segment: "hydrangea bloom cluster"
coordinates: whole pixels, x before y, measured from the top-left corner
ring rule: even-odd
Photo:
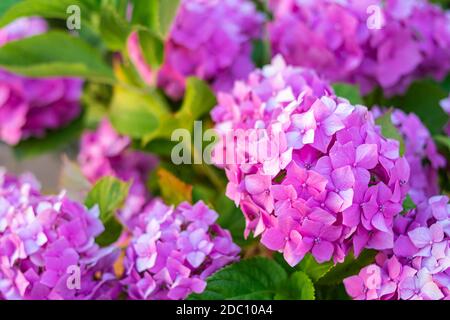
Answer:
[[[274,21],[268,26],[274,53],[281,53],[290,64],[314,68],[331,81],[343,81],[359,84],[363,94],[368,93],[377,86],[381,86],[387,95],[402,93],[414,79],[430,76],[440,80],[450,71],[450,16],[437,6],[424,0],[405,1],[401,0],[349,0],[345,1],[323,0],[311,1],[275,0],[271,2],[274,12]]]
[[[34,180],[26,176],[16,177],[5,173],[3,169],[0,173],[0,299],[111,299],[116,297],[119,288],[111,267],[118,256],[113,248],[99,248],[94,241],[95,237],[102,233],[104,228],[99,218],[99,213],[97,209],[88,210],[81,205],[70,200],[63,194],[56,196],[44,196],[40,194],[39,187]]]
[[[237,82],[232,93],[218,95],[219,104],[211,113],[222,136],[245,129],[251,133],[246,144],[233,145],[221,142],[215,152],[222,154],[236,149],[238,161],[234,163],[223,162],[229,181],[226,194],[240,206],[246,218],[246,234],[252,230],[256,236],[262,234],[262,243],[270,249],[282,252],[287,262],[292,265],[296,264],[310,251],[318,262],[324,262],[329,260],[342,261],[352,245],[357,255],[363,248],[386,249],[393,247],[393,218],[402,211],[401,203],[408,189],[409,167],[405,159],[399,156],[399,142],[383,138],[379,127],[375,125],[371,114],[364,106],[353,106],[347,100],[335,97],[329,87],[310,70],[286,66],[283,59],[278,55],[270,65],[251,74],[246,82]],[[268,154],[261,152],[267,149],[276,150]],[[214,154],[214,160],[221,158]]]
[[[262,35],[263,16],[257,12],[253,3],[248,0],[182,0],[168,39],[165,45],[165,61],[157,76],[159,85],[165,90],[168,95],[176,99],[180,98],[184,91],[186,77],[195,76],[210,82],[216,91],[231,89],[234,80],[245,78],[254,68],[251,58],[252,46],[252,41]],[[149,81],[152,86],[155,78],[150,68],[145,64],[136,34],[132,34],[129,40],[128,47],[131,59],[145,80]]]
[[[399,109],[395,109],[392,113],[391,118],[392,122],[396,127],[403,138],[405,143],[405,156],[410,167],[410,175],[415,178],[410,180],[410,187],[409,194],[415,203],[422,203],[430,197],[439,193],[438,170],[446,166],[446,159],[438,152],[435,143],[429,131],[421,121],[419,117],[413,113],[407,114]],[[371,110],[375,117],[381,115],[381,111],[378,107]]]
[[[120,214],[124,221],[128,221],[133,215],[139,213],[150,199],[150,195],[147,189],[146,184],[150,171],[156,164],[157,160],[151,155],[130,149],[131,142],[130,138],[117,133],[107,119],[103,119],[99,125],[96,131],[84,133],[81,139],[80,152],[78,157],[78,161],[85,176],[90,182],[94,183],[101,178],[107,176],[113,176],[123,180],[132,182],[126,202]]]
[[[0,69],[0,140],[9,144],[14,145],[22,140],[32,136],[37,137],[43,136],[47,130],[61,127],[68,124],[80,114],[81,110],[79,103],[79,99],[81,95],[82,81],[78,79],[68,78],[58,78],[36,79],[20,76]],[[24,18],[16,21],[0,30],[0,46],[16,40],[46,32],[47,26],[44,20],[37,18]]]
[[[447,196],[434,196],[403,216],[397,216],[394,227],[395,233],[395,243],[393,249],[380,252],[376,258],[376,263],[363,268],[358,274],[344,280],[344,284],[349,295],[354,299],[371,300],[379,299],[383,300],[396,299],[406,300],[417,299],[435,300],[444,299],[450,299],[450,207]]]
[[[205,279],[220,268],[238,259],[239,247],[233,243],[229,232],[222,229],[215,223],[218,216],[216,212],[210,209],[201,201],[193,205],[184,202],[175,208],[166,206],[158,200],[154,200],[137,219],[134,230],[132,241],[127,250],[125,262],[126,277],[123,282],[127,289],[129,298],[150,300],[157,299],[167,299],[176,300],[186,298],[191,292],[200,293],[205,289],[206,284]]]

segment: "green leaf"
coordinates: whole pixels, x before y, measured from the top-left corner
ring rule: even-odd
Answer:
[[[77,139],[81,133],[84,126],[83,123],[83,116],[81,116],[65,127],[55,130],[51,130],[47,131],[44,137],[40,138],[33,137],[22,141],[14,147],[15,156],[21,159],[37,156],[66,146]]]
[[[392,113],[393,110],[391,109],[383,115],[376,119],[376,124],[377,124],[381,127],[382,135],[386,138],[397,140],[399,143],[399,148],[400,156],[403,156],[405,151],[405,143],[403,138],[396,127],[393,124],[391,119]]]
[[[134,6],[132,23],[139,24],[143,26],[148,27],[162,38],[167,37],[171,27],[173,19],[175,18],[178,8],[180,0],[154,0],[150,1],[134,0]]]
[[[79,7],[82,14],[82,22],[84,23],[89,21],[89,17],[84,15],[88,15],[90,12],[84,3],[86,1],[74,0],[33,0],[15,1],[7,0],[3,3],[5,0],[1,0],[0,9],[1,18],[0,19],[0,27],[3,27],[17,19],[23,17],[37,16],[45,18],[64,19],[68,18],[70,14],[67,13],[67,8],[72,5],[76,5]]]
[[[383,91],[380,87],[376,86],[370,93],[366,94],[363,98],[363,105],[368,107],[370,109],[375,106],[382,106],[386,104],[384,102],[385,100],[383,96]]]
[[[345,287],[342,282],[339,284],[328,285],[322,286],[316,285],[315,288],[315,292],[316,300],[341,300],[339,301],[351,300],[351,299],[347,293]]]
[[[106,230],[95,239],[96,243],[102,247],[105,247],[110,245],[117,241],[122,233],[123,227],[121,223],[117,220],[117,219],[113,218],[107,221],[104,225],[105,229]]]
[[[95,129],[100,122],[107,116],[108,108],[111,102],[112,92],[112,87],[108,85],[91,82],[87,82],[84,87],[82,95],[80,101],[85,111],[84,117],[84,121],[85,127],[91,129]]]
[[[170,158],[172,150],[177,143],[176,141],[172,141],[162,138],[158,139],[154,139],[149,143],[145,145],[143,145],[141,141],[135,141],[134,146],[135,149],[141,149],[146,152],[152,153],[162,158]]]
[[[256,8],[256,10],[262,13],[266,16],[268,21],[274,20],[273,19],[273,13],[271,9],[269,7],[268,0],[252,0]]]
[[[168,115],[166,103],[154,92],[142,93],[136,92],[116,86],[110,112],[110,119],[112,124],[119,133],[139,139],[145,136],[155,133],[161,126],[165,124],[162,120],[163,115]]]
[[[275,300],[315,300],[315,291],[313,283],[306,273],[299,271],[295,271],[285,282],[279,289],[279,292],[275,296]]]
[[[429,79],[415,82],[411,85],[405,95],[400,97],[395,97],[384,102],[384,106],[394,106],[399,107],[407,112],[413,112],[419,116],[419,117],[428,128],[433,135],[438,134],[442,131],[442,129],[448,120],[448,116],[440,106],[440,101],[448,96],[448,92],[443,89],[440,85]]]
[[[256,67],[260,68],[270,63],[271,55],[271,51],[270,44],[266,41],[262,39],[258,39],[254,41],[253,42],[252,59]]]
[[[158,17],[158,11],[157,2],[158,0],[145,1],[139,0],[132,0],[133,4],[132,20],[131,21],[133,25],[139,25],[147,27],[151,30],[158,29],[156,24],[158,20],[157,15]]]
[[[113,177],[108,176],[101,179],[96,183],[88,194],[85,200],[85,204],[89,209],[97,205],[98,205],[100,212],[100,219],[103,223],[105,227],[105,231],[96,238],[96,242],[101,246],[106,246],[112,244],[120,237],[123,227],[120,222],[116,218],[115,213],[122,207],[128,195],[130,184],[122,181]]]
[[[294,267],[290,266],[286,261],[282,253],[278,252],[274,252],[272,256],[272,257],[289,275],[296,271],[299,271]]]
[[[195,203],[199,201],[202,201],[209,205],[216,195],[216,190],[212,189],[209,185],[203,185],[197,184],[199,185],[194,185],[192,189],[192,202]]]
[[[361,96],[359,86],[355,85],[352,85],[344,83],[334,83],[332,86],[337,96],[342,97],[347,99],[353,104],[363,104],[363,100]]]
[[[172,22],[176,15],[179,6],[180,0],[159,0],[159,14],[158,25],[159,33],[164,37],[166,37],[170,30]]]
[[[231,234],[234,242],[241,246],[241,247],[246,246],[250,243],[254,242],[254,239],[244,239],[245,219],[243,214],[240,208],[236,207],[235,203],[228,198],[224,195],[221,195],[220,197],[214,205],[215,208],[219,215],[217,222],[221,227],[228,230]]]
[[[77,0],[80,2],[87,8],[90,10],[95,11],[99,11],[101,7],[102,2],[98,0]]]
[[[126,46],[126,42],[131,29],[126,20],[118,14],[118,13],[113,7],[109,6],[103,6],[100,17],[101,20],[100,25],[100,31],[102,38],[105,42],[109,49],[119,51],[123,50]]]
[[[186,91],[184,100],[180,109],[177,113],[167,113],[160,118],[160,122],[161,124],[158,129],[146,135],[143,139],[143,144],[145,145],[158,138],[163,138],[170,139],[173,131],[177,129],[185,129],[192,131],[194,125],[194,121],[206,114],[216,105],[216,100],[214,94],[205,82],[195,77],[191,77],[187,79]]]
[[[437,143],[439,145],[443,147],[447,148],[448,151],[450,151],[450,137],[446,136],[438,135],[433,137],[435,138],[434,139]]]
[[[333,268],[334,264],[332,261],[329,261],[321,264],[317,263],[313,256],[311,254],[307,254],[296,268],[297,269],[302,271],[308,275],[314,282],[316,282],[322,278],[325,274]]]
[[[355,259],[352,253],[348,254],[345,259],[344,263],[337,264],[329,271],[318,281],[318,285],[337,285],[342,283],[343,279],[358,273],[362,268],[372,263],[375,259],[376,251],[372,250],[365,250],[360,253],[359,257]]]
[[[122,207],[127,197],[130,185],[127,183],[113,177],[108,176],[101,179],[96,183],[88,194],[84,202],[89,209],[98,204],[100,212],[100,220],[104,223],[113,218],[116,211]]]
[[[33,77],[66,76],[81,77],[99,81],[114,82],[114,76],[112,70],[102,59],[96,50],[79,38],[71,36],[67,33],[56,31],[52,31],[41,35],[12,42],[0,47],[0,66],[13,72]]]
[[[182,120],[186,127],[187,128],[191,128],[194,121],[198,119],[202,116],[210,111],[216,104],[216,99],[214,94],[206,82],[194,77],[188,77],[186,87],[186,92],[184,100],[180,110],[176,116],[178,119]]]
[[[447,92],[450,92],[450,74],[448,74],[446,78],[442,81],[441,85],[443,89]],[[449,4],[450,2],[450,0],[449,0]]]
[[[177,205],[185,201],[192,203],[192,186],[187,184],[180,180],[175,176],[167,170],[159,168],[157,172],[158,178],[158,182],[161,190],[162,196],[166,204],[173,205]]]
[[[0,3],[0,18],[13,6],[20,2],[22,0],[2,0]]]
[[[95,0],[88,0],[91,1],[97,1],[101,3],[101,5],[106,6],[104,5],[109,6],[113,8],[115,10],[122,16],[126,16],[128,5],[128,0],[99,0],[101,1]]]
[[[274,298],[280,285],[284,283],[287,278],[287,275],[283,268],[278,265],[275,261],[260,257],[241,261],[224,268],[208,278],[206,290],[201,294],[193,294],[188,298],[192,300],[270,300]]]
[[[410,211],[411,210],[416,208],[416,205],[413,201],[409,194],[407,194],[402,204],[403,208],[403,213],[406,213]]]
[[[138,35],[139,41],[146,63],[152,67],[152,69],[156,69],[160,67],[163,62],[164,56],[164,44],[162,40],[152,32],[146,29],[142,29],[138,31]]]

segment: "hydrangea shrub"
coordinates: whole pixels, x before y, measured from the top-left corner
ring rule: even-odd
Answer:
[[[227,264],[237,261],[240,249],[232,240],[230,233],[215,223],[219,215],[201,202],[191,205],[185,201],[175,208],[167,206],[159,200],[155,200],[138,216],[133,229],[133,235],[131,243],[127,250],[124,263],[126,271],[126,276],[123,283],[126,288],[129,298],[150,300],[161,299],[177,300],[186,298],[191,293],[202,293],[206,286],[206,278]]]
[[[95,238],[105,230],[100,220],[98,207],[89,210],[82,205],[67,198],[64,193],[54,196],[43,195],[39,189],[39,185],[34,178],[24,175],[18,177],[8,174],[3,168],[0,177],[0,249],[0,299],[66,300],[75,299],[116,299],[120,290],[112,268],[118,254],[114,247],[100,248],[95,242]],[[78,280],[70,278],[74,275],[79,276]]]

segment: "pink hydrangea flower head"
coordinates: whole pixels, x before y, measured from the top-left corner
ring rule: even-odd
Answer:
[[[179,99],[183,95],[186,78],[190,76],[195,76],[211,83],[215,91],[227,90],[232,87],[234,80],[246,77],[254,67],[251,59],[252,41],[262,35],[263,14],[258,13],[253,3],[248,0],[182,0],[168,38],[165,44],[165,60],[160,70],[153,72],[144,62],[141,50],[137,44],[138,38],[135,33],[130,38],[128,44],[131,59],[143,78],[148,84],[153,85],[156,74],[158,84],[170,96],[175,99]]]
[[[57,196],[45,196],[40,193],[38,185],[32,177],[26,176],[15,177],[2,171],[0,175],[0,299],[109,299],[116,298],[121,289],[115,278],[112,266],[119,253],[112,247],[99,248],[94,239],[104,231],[97,207],[87,210],[84,206],[69,199],[62,193]]]
[[[341,261],[353,246],[357,255],[363,248],[391,249],[394,244],[392,227],[395,218],[402,210],[401,204],[408,190],[409,170],[408,164],[404,158],[399,157],[399,142],[383,138],[370,112],[364,106],[353,106],[346,100],[335,96],[331,88],[311,70],[286,65],[282,57],[277,56],[270,65],[249,75],[247,82],[238,81],[232,92],[219,94],[218,103],[211,113],[221,140],[214,151],[213,158],[216,164],[225,168],[228,179],[227,194],[242,210],[247,221],[246,236],[252,231],[255,236],[262,235],[261,242],[270,249],[282,252],[287,262],[294,266],[310,251],[319,263],[330,260]]]
[[[80,152],[78,157],[78,161],[85,176],[91,183],[95,183],[99,179],[106,176],[113,176],[128,182],[132,183],[129,194],[123,209],[121,211],[121,216],[126,222],[135,214],[141,211],[150,198],[146,185],[149,173],[156,165],[157,160],[151,155],[131,149],[131,139],[116,132],[108,120],[104,119],[100,123],[96,131],[84,133],[81,139]]]
[[[449,25],[450,17],[440,7],[425,0],[409,1],[395,0],[383,1],[379,0],[371,1],[352,0],[346,1],[321,0],[309,1],[277,0],[269,2],[274,12],[274,19],[269,25],[269,32],[274,53],[283,55],[290,64],[312,68],[331,81],[343,81],[359,84],[363,93],[368,93],[378,86],[382,87],[387,95],[391,95],[404,92],[413,80],[429,76],[442,80],[450,70],[450,30]]]
[[[127,249],[125,261],[126,276],[123,282],[130,299],[143,299],[147,300],[162,299],[177,300],[186,298],[191,292],[202,293],[206,286],[206,278],[224,266],[238,259],[239,247],[233,243],[229,232],[219,227],[215,222],[218,216],[216,212],[210,209],[202,202],[191,205],[187,203],[181,203],[177,208],[167,206],[159,200],[153,200],[138,217],[133,230],[131,243]]]
[[[48,130],[60,128],[68,124],[80,114],[81,110],[79,102],[83,83],[80,79],[68,78],[53,78],[39,79],[20,76],[0,68],[0,140],[10,145],[14,145],[29,137],[42,137]],[[44,19],[37,18],[22,18],[0,29],[0,46],[5,45],[9,42],[47,32],[47,25]]]
[[[358,275],[349,277],[343,281],[349,295],[354,299],[369,300],[377,299],[386,300],[437,300],[449,298],[450,273],[450,207],[448,196],[434,196],[422,202],[415,209],[411,210],[404,215],[397,216],[393,227],[395,242],[394,247],[380,252],[377,256],[375,263],[363,268]]]
[[[271,1],[274,8],[274,21],[270,23],[269,31],[272,44],[275,53],[282,54],[290,64],[313,68],[333,80],[340,79],[353,71],[361,64],[363,57],[363,49],[359,42],[359,19],[350,11],[336,2],[330,1],[310,1],[303,3],[287,0],[283,1]]]

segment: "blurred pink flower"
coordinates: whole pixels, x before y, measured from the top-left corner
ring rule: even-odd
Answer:
[[[151,197],[147,188],[146,183],[151,170],[156,166],[157,160],[155,157],[149,154],[131,149],[131,141],[129,137],[123,136],[116,132],[108,120],[103,119],[96,130],[91,132],[87,131],[82,135],[78,160],[83,173],[88,180],[93,183],[106,176],[113,176],[126,181],[131,182],[131,187],[125,204],[120,214],[124,221],[128,222],[136,213],[140,212]]]
[[[396,217],[393,227],[395,243],[393,248],[389,248],[378,253],[375,263],[363,268],[357,276],[352,276],[344,280],[344,284],[348,293],[352,298],[368,300],[376,299],[387,300],[397,299],[408,300],[422,299],[431,300],[448,299],[450,294],[449,288],[450,282],[450,232],[444,230],[450,223],[450,207],[447,196],[434,196],[419,204],[416,208]],[[367,280],[376,278],[376,286]],[[369,274],[366,270],[372,270]]]
[[[187,203],[182,203],[176,208],[166,206],[159,200],[153,200],[141,213],[137,218],[134,228],[131,243],[127,250],[125,261],[126,276],[123,283],[130,299],[144,299],[148,300],[159,299],[177,300],[186,298],[191,292],[202,293],[206,286],[206,278],[224,266],[239,259],[239,247],[233,243],[229,232],[220,228],[215,222],[218,216],[216,212],[210,209],[202,202],[191,205]]]
[[[274,14],[274,19],[269,24],[269,33],[274,54],[282,54],[288,63],[313,69],[330,81],[342,81],[358,84],[363,94],[368,94],[379,85],[387,95],[402,94],[412,81],[430,76],[441,81],[450,70],[450,16],[436,4],[432,4],[425,0],[408,1],[398,0],[383,1],[379,0],[352,0],[344,1],[322,0],[309,1],[275,0],[269,2]]]
[[[80,100],[83,83],[81,79],[65,78],[49,78],[41,79],[25,77],[0,69],[0,139],[10,145],[15,145],[21,141],[30,137],[43,137],[47,130],[56,129],[65,126],[81,114]],[[44,19],[37,18],[22,18],[0,29],[0,47],[10,42],[47,32],[47,25]]]
[[[160,70],[152,70],[144,61],[137,34],[132,34],[128,42],[128,50],[132,61],[144,80],[150,85],[154,85],[156,78],[159,87],[163,88],[168,95],[174,99],[180,99],[183,94],[187,77],[195,76],[210,83],[215,91],[225,91],[231,89],[235,80],[244,78],[255,68],[251,59],[252,49],[252,41],[260,37],[262,33],[263,15],[258,13],[253,3],[248,0],[214,0],[210,1],[198,0],[182,0],[176,17],[165,45],[165,60]]]
[[[112,266],[118,256],[118,252],[112,247],[99,248],[94,239],[104,231],[104,227],[99,218],[99,212],[97,206],[88,211],[84,206],[68,199],[63,192],[57,196],[45,196],[40,193],[38,184],[29,176],[16,177],[1,171],[0,176],[0,299],[66,299],[116,299],[120,291],[119,283],[115,278]],[[79,286],[70,287],[72,277],[78,277]],[[72,274],[72,268],[79,271]]]

